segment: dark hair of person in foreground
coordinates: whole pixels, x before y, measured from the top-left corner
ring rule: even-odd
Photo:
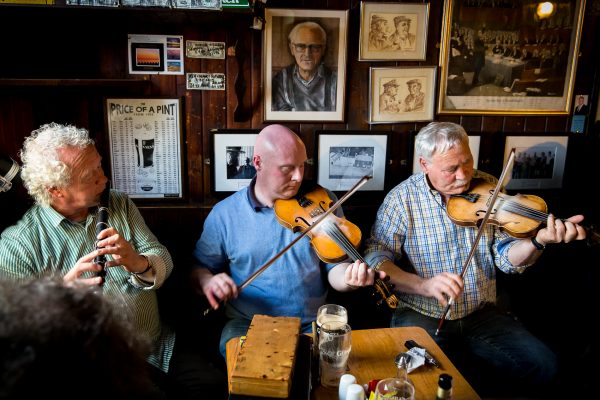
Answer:
[[[149,345],[145,338],[140,337],[126,320],[124,313],[106,300],[99,291],[95,292],[88,287],[68,286],[59,280],[47,279],[38,279],[25,282],[0,281],[0,383],[0,399],[14,399],[31,398],[35,395],[43,395],[48,398],[76,399],[141,398],[156,398],[156,389],[148,379],[145,358]]]

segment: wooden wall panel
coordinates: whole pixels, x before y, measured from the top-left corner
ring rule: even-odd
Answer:
[[[278,121],[264,122],[262,56],[262,31],[250,29],[253,15],[237,12],[211,12],[156,9],[104,9],[77,7],[49,7],[3,6],[0,13],[0,45],[12,55],[11,62],[0,64],[0,150],[15,157],[24,137],[41,124],[52,121],[73,123],[87,128],[96,136],[100,150],[106,161],[109,157],[104,117],[104,98],[109,97],[131,97],[160,96],[180,98],[182,102],[182,125],[184,129],[185,197],[184,201],[140,202],[142,209],[151,209],[159,233],[168,219],[174,212],[171,207],[185,206],[205,211],[220,197],[211,192],[213,185],[210,165],[206,164],[212,155],[210,129],[218,128],[257,129]],[[391,132],[389,153],[390,161],[386,190],[409,175],[411,171],[413,133],[428,123],[423,121],[394,124],[368,125],[369,89],[369,68],[374,67],[399,66],[438,66],[444,2],[430,2],[426,60],[421,62],[358,62],[360,0],[286,1],[271,2],[278,8],[349,9],[349,17],[344,122],[282,122],[299,133],[306,144],[309,158],[315,154],[315,130],[367,130]],[[225,60],[185,59],[186,72],[221,72],[226,74],[226,91],[188,91],[185,87],[185,76],[163,75],[128,75],[126,42],[128,33],[149,34],[181,34],[187,40],[221,41],[236,49],[236,55],[227,56]],[[450,121],[462,124],[469,133],[482,133],[481,167],[489,167],[494,174],[504,146],[498,135],[536,132],[567,133],[570,126],[570,117],[541,115],[527,116],[436,115],[435,120]],[[581,47],[575,92],[590,93],[593,109],[597,93],[597,68],[593,55],[593,44],[585,35]],[[130,83],[117,85],[36,86],[30,83],[23,86],[7,83],[5,79],[128,79]],[[376,208],[380,199],[373,196],[351,201],[350,206]],[[36,49],[43,60],[35,59],[24,43],[40,43],[37,32],[46,32],[46,41]],[[584,32],[598,33],[597,15],[586,15]],[[25,19],[29,22],[8,30],[9,21]],[[313,179],[316,175],[315,167],[308,165],[305,178]],[[35,33],[30,28],[33,24],[37,27]],[[67,53],[63,43],[69,43]]]

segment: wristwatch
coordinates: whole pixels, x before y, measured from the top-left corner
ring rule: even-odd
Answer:
[[[535,236],[531,238],[531,241],[535,248],[539,251],[543,251],[545,248],[545,246],[541,244],[536,240]]]

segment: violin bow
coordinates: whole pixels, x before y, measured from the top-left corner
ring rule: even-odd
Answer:
[[[465,263],[464,262],[460,276],[464,281],[464,277],[476,250],[479,241],[481,237],[486,224],[491,214],[505,178],[508,170],[510,169],[514,161],[515,154],[515,150],[512,149],[508,160],[499,178],[490,200],[487,210],[479,225],[478,230]],[[454,298],[450,296],[448,303],[443,312],[440,318],[435,334],[437,336],[454,302]]]
[[[332,213],[336,210],[351,196],[370,179],[373,177],[369,175],[365,175],[346,193],[326,211],[311,225],[285,247],[269,260],[238,286],[238,291],[242,290],[274,263],[278,259],[286,252],[309,233],[313,229]],[[205,310],[203,314],[206,315],[213,309],[210,307]]]

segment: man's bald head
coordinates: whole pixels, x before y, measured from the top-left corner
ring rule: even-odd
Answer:
[[[301,150],[306,151],[302,140],[290,129],[282,125],[273,124],[275,125],[270,125],[261,130],[257,138],[255,145],[254,153],[260,157],[267,158],[275,154],[284,154]]]
[[[255,187],[255,193],[259,201],[270,208],[276,199],[288,199],[294,196],[297,192],[303,179],[304,171],[304,165],[307,159],[305,144],[291,129],[281,125],[271,125],[264,128],[257,137],[255,144],[253,160],[257,173]]]

